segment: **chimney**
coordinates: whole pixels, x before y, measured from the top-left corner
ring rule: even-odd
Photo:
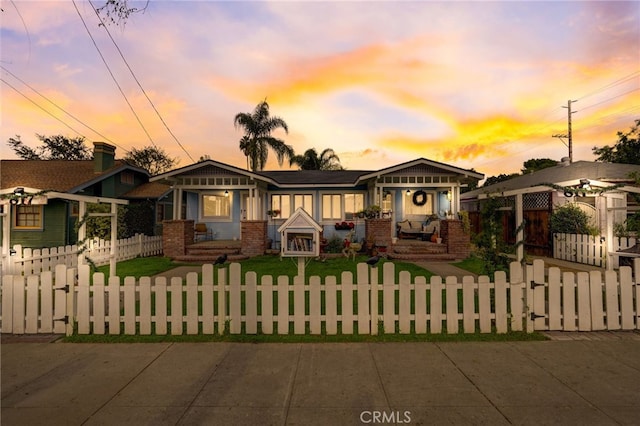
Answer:
[[[115,151],[116,147],[112,145],[108,144],[104,142],[94,142],[94,155],[93,159],[94,163],[94,173],[100,173],[108,169],[114,165],[115,161]]]

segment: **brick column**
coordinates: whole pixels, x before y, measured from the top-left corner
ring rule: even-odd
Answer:
[[[267,229],[267,220],[243,220],[241,223],[241,253],[249,257],[263,255],[266,249]]]
[[[365,219],[365,237],[368,242],[372,242],[379,246],[385,246],[390,248],[392,243],[391,236],[391,218],[385,218],[383,219]]]
[[[471,249],[470,240],[470,233],[465,233],[463,227],[461,220],[442,220],[440,226],[440,236],[443,240],[443,242],[447,247],[447,253],[453,255],[457,258],[463,259],[469,257]]]
[[[163,248],[164,256],[171,257],[181,256],[186,254],[186,247],[194,242],[194,220],[168,220],[163,222]]]

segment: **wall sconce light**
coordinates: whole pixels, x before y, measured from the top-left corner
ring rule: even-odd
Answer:
[[[407,189],[406,192],[406,196],[410,196],[411,192],[410,189]]]
[[[19,187],[15,188],[14,191],[13,191],[15,195],[22,195],[26,192],[25,191],[23,187]]]
[[[226,197],[230,196],[229,195],[229,191],[227,190],[225,190],[224,195]]]
[[[581,179],[580,178],[579,188],[589,190],[591,189],[589,180],[585,178]]]

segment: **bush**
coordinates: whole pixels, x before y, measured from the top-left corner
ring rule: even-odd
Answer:
[[[344,244],[343,239],[337,236],[335,236],[328,240],[328,244],[325,250],[328,253],[339,253],[343,250]]]
[[[599,231],[589,224],[590,219],[588,215],[576,205],[572,203],[569,203],[555,209],[550,218],[550,228],[552,233],[585,234],[597,235]]]

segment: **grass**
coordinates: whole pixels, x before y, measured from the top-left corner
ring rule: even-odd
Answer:
[[[147,257],[145,258],[137,258],[117,263],[116,272],[119,277],[126,277],[131,276],[137,278],[148,276],[152,276],[157,274],[174,268],[178,266],[187,265],[184,263],[173,262],[169,257]],[[109,265],[105,265],[97,268],[97,271],[105,274],[105,277],[109,277]]]
[[[471,256],[459,262],[453,263],[453,265],[478,275],[482,275],[485,274],[484,269],[484,262],[479,258],[475,256]]]
[[[249,271],[256,271],[259,280],[264,275],[270,275],[274,277],[285,275],[293,278],[297,273],[297,259],[287,258],[280,259],[280,256],[267,255],[254,257],[240,261],[243,274]],[[191,264],[174,262],[168,257],[147,257],[118,262],[117,267],[117,276],[122,277],[131,276],[137,278],[154,275],[181,266]],[[344,257],[332,258],[322,261],[313,259],[309,260],[306,266],[306,277],[318,276],[323,279],[328,276],[336,276],[339,282],[342,271],[351,271],[355,277],[357,264],[367,261],[367,256],[358,256],[354,261]],[[393,261],[395,265],[396,277],[400,271],[409,271],[413,279],[417,276],[425,276],[428,280],[433,274],[429,271],[412,263]],[[109,277],[109,264],[97,268],[98,272],[104,273],[105,277]],[[382,259],[378,264],[379,283],[382,279],[382,264],[389,261]]]

